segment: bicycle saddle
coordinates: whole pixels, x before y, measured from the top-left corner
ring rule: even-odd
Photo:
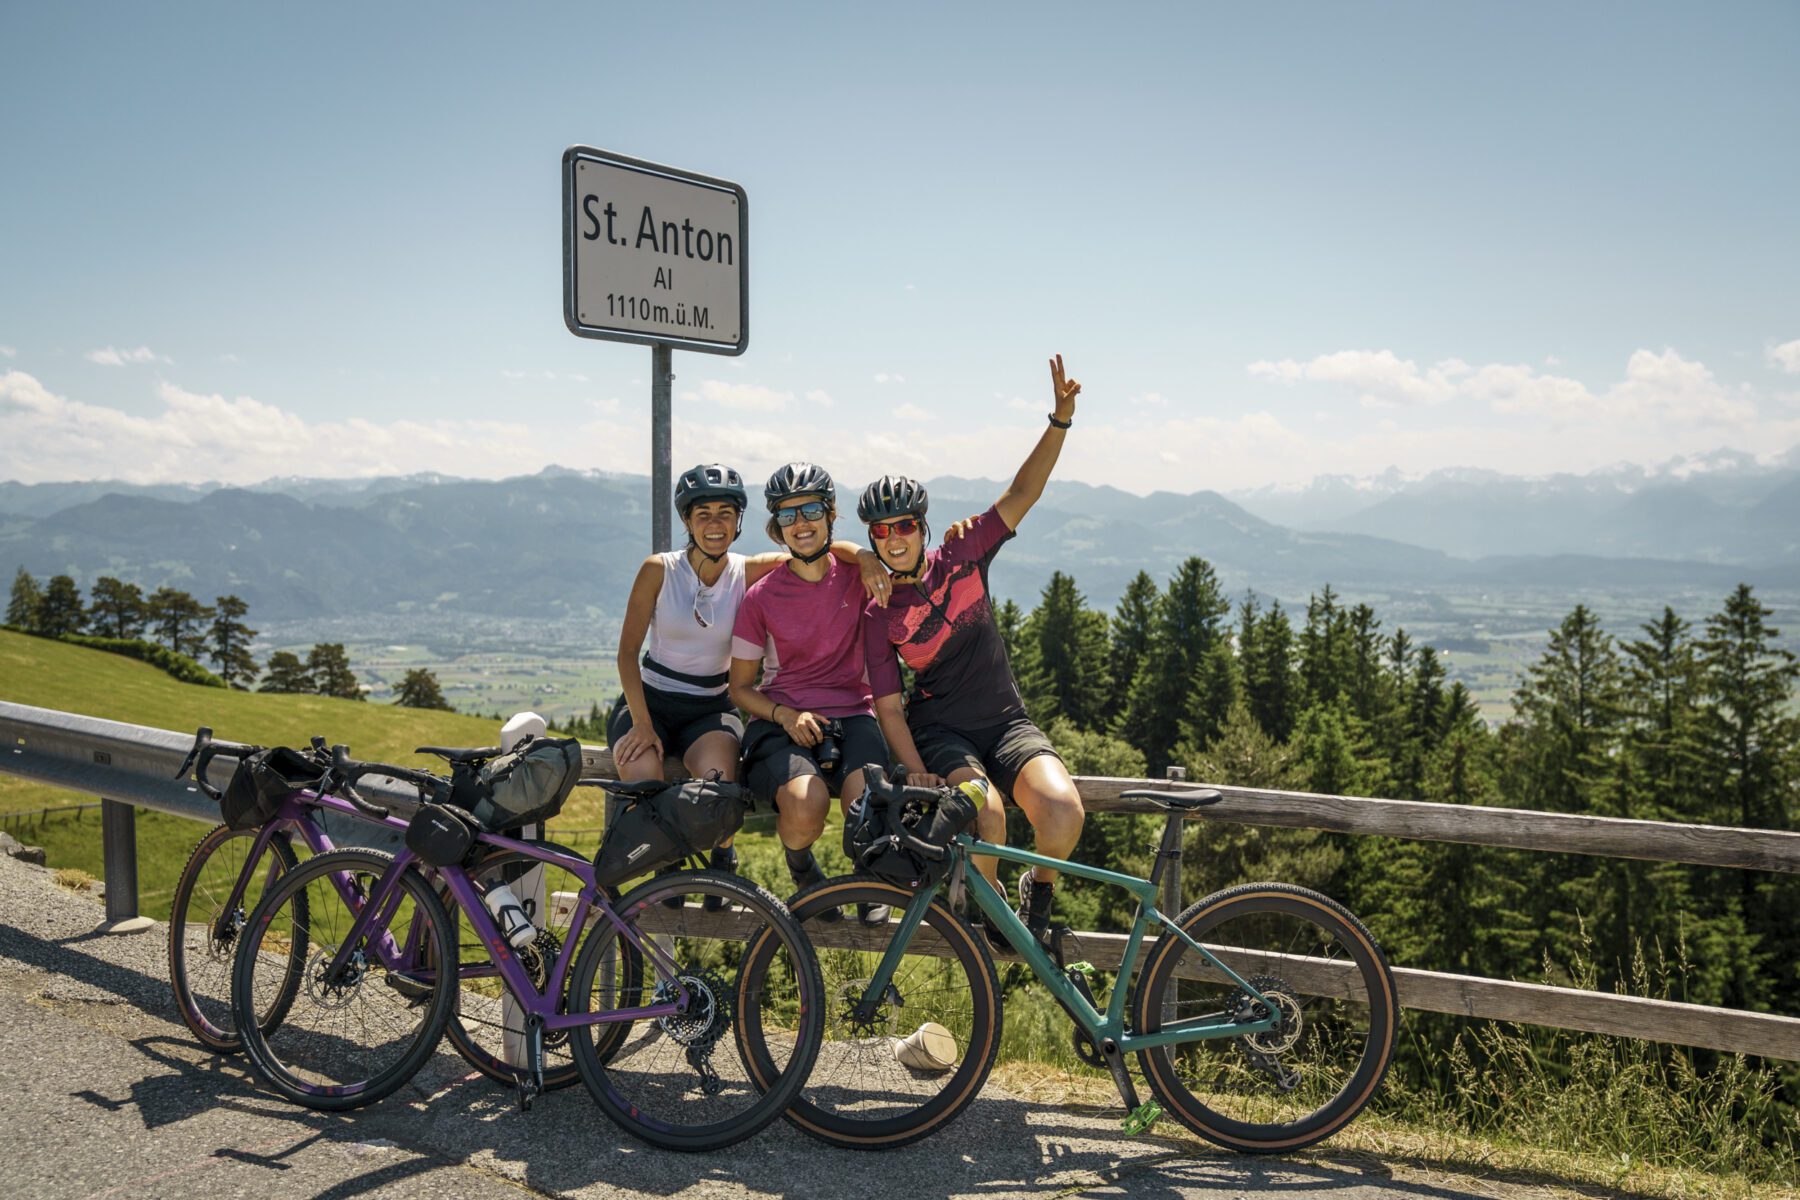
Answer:
[[[1197,789],[1177,792],[1148,789],[1131,789],[1119,793],[1119,799],[1136,800],[1146,800],[1167,808],[1189,810],[1219,802],[1223,794],[1214,789]]]

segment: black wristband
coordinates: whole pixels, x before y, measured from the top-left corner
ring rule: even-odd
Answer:
[[[1059,420],[1053,413],[1048,415],[1049,424],[1055,428],[1067,430],[1072,427],[1072,421]]]

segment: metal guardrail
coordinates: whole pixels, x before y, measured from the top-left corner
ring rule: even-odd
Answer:
[[[1800,873],[1800,834],[1492,808],[1262,790],[1208,784],[1225,794],[1221,802],[1189,813],[1195,819],[1750,869]],[[218,821],[217,807],[190,781],[173,779],[193,736],[0,701],[0,771],[102,797],[108,923],[136,917],[135,807],[211,822]],[[1800,1018],[1396,966],[1401,1005],[1418,1010],[1626,1037],[1800,1061]],[[1130,787],[1171,787],[1170,782],[1077,776],[1077,785],[1089,812],[1161,812],[1145,804],[1117,799]],[[822,945],[880,949],[882,934],[846,922],[821,929],[813,940]],[[1120,935],[1078,932],[1085,956],[1103,969],[1118,966],[1125,939]],[[407,811],[417,802],[413,789],[379,781],[358,787],[380,802]],[[691,909],[674,915],[649,914],[675,931],[703,932],[707,922],[725,918]],[[609,750],[584,746],[584,777],[615,778]],[[334,840],[353,845],[374,827],[347,821],[332,830]],[[382,831],[372,844],[392,846],[394,840]],[[1165,893],[1165,907],[1181,907]]]

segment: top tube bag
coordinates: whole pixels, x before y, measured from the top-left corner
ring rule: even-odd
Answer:
[[[326,768],[306,755],[287,747],[272,747],[258,750],[242,758],[222,794],[220,804],[223,821],[234,830],[258,829],[272,819],[288,796],[302,788],[315,787],[326,773]]]
[[[485,831],[492,832],[543,822],[559,812],[579,778],[582,768],[581,745],[578,739],[537,737],[522,742],[514,749],[487,762],[477,771],[470,812]]]

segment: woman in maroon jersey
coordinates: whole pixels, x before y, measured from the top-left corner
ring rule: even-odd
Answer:
[[[1065,859],[1076,846],[1085,815],[1078,792],[1050,741],[1027,715],[994,615],[988,587],[989,563],[1041,495],[1071,425],[1080,384],[1065,377],[1060,354],[1052,359],[1053,407],[1048,426],[1006,490],[989,510],[962,524],[961,537],[928,551],[927,490],[911,478],[887,475],[868,486],[859,500],[858,516],[869,525],[871,543],[894,576],[895,588],[885,608],[869,605],[865,625],[866,657],[877,718],[895,760],[928,784],[941,780],[953,784],[982,776],[1014,801],[1032,823],[1039,853]],[[1057,872],[1039,867],[1021,875],[1019,914],[1038,939],[1046,936]],[[983,808],[979,828],[986,841],[1004,841],[1004,816],[998,804]],[[903,703],[898,658],[915,672],[915,687]],[[997,884],[997,861],[987,856],[976,860],[985,877]]]

